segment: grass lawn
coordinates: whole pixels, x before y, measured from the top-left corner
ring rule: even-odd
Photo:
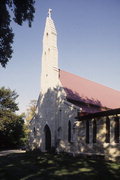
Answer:
[[[13,154],[12,154],[5,156],[0,157],[0,180],[34,180],[32,179],[39,180],[109,180],[120,179],[120,163],[116,163],[99,159],[94,159],[79,157],[72,157],[68,155],[64,154],[58,154],[60,155],[35,152],[27,152],[29,153]]]

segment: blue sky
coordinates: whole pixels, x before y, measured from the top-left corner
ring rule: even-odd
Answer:
[[[13,47],[14,51],[13,56],[11,60],[7,65],[6,69],[0,68],[0,86],[8,87],[16,91],[19,95],[18,101],[20,110],[20,112],[25,112],[29,104],[30,100],[37,99],[40,91],[40,79],[41,65],[42,45],[42,41],[45,23],[46,16],[49,8],[53,9],[52,15],[52,19],[54,20],[58,35],[59,64],[59,67],[64,70],[94,81],[118,90],[120,90],[120,83],[119,79],[120,75],[120,1],[118,0],[50,0],[37,0],[35,18],[31,28],[28,28],[27,23],[24,23],[22,27],[12,22],[12,27],[14,31],[15,35],[14,43]]]

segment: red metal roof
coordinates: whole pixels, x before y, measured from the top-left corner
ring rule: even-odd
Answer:
[[[60,80],[67,94],[67,98],[81,102],[87,103],[90,104],[97,105],[101,107],[106,107],[111,109],[120,108],[120,91],[118,91],[100,84],[94,82],[78,76],[71,73],[66,72],[62,70],[60,70]]]

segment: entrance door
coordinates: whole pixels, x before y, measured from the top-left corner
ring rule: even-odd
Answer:
[[[48,125],[46,125],[44,129],[45,135],[45,149],[48,153],[51,149],[51,134],[50,129]]]

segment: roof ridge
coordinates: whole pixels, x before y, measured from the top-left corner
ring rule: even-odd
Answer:
[[[69,98],[76,101],[82,102],[82,101],[89,104],[94,104],[95,106],[98,101],[101,107],[111,108],[112,109],[120,107],[120,91],[117,90],[110,87],[108,87],[99,83],[95,82],[79,76],[72,73],[70,73],[60,69],[60,76],[59,74],[60,81],[67,95],[67,98]]]
[[[118,90],[105,85],[92,80],[88,79],[84,77],[82,77],[76,74],[63,70],[60,69],[60,70],[75,76],[88,81],[94,83],[95,83],[106,88],[108,88],[112,90],[117,91],[120,93],[120,91]]]

